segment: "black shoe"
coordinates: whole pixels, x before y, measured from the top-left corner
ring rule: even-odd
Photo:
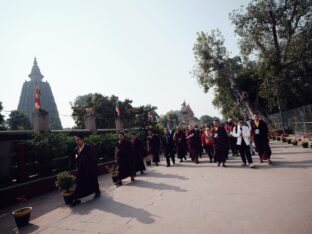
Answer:
[[[170,167],[170,165],[166,165],[166,167]]]
[[[155,163],[156,166],[158,166],[158,163]]]
[[[218,163],[217,165],[219,168],[220,164],[220,163]]]
[[[180,158],[180,162],[183,162],[182,158],[181,160]]]
[[[101,192],[99,191],[97,192],[95,192],[94,199],[98,198],[99,196],[100,198]]]
[[[142,171],[139,173],[142,175],[145,173]]]
[[[73,200],[73,202],[71,204],[72,207],[77,206],[75,205],[81,204],[81,200],[77,199]]]
[[[222,167],[227,167],[223,162]]]
[[[134,182],[135,180],[133,176],[131,178],[131,182]]]

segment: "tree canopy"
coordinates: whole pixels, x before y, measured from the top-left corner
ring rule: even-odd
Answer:
[[[115,128],[115,119],[117,118],[116,107],[116,103],[117,99],[120,112],[120,116],[125,123],[125,127],[145,127],[151,125],[155,125],[157,121],[159,116],[156,112],[157,107],[149,105],[137,107],[132,107],[132,100],[126,98],[124,101],[118,100],[118,97],[113,95],[109,97],[110,96],[103,96],[102,94],[94,93],[89,94],[76,97],[74,103],[71,103],[72,115],[75,121],[77,128],[85,128],[84,117],[86,114],[86,108],[91,108],[96,118],[96,124],[97,128],[101,129],[110,128]]]
[[[30,130],[31,128],[31,123],[27,116],[23,113],[17,110],[12,110],[7,121],[8,125],[11,130]]]
[[[235,32],[239,37],[239,42],[242,56],[230,57],[224,44],[224,40],[219,30],[214,30],[208,33],[204,32],[198,33],[193,49],[196,62],[193,71],[193,75],[206,92],[213,87],[216,95],[212,103],[221,110],[221,112],[225,118],[234,118],[245,113],[259,112],[265,119],[267,114],[292,108],[298,106],[312,103],[312,81],[311,77],[312,73],[312,5],[310,0],[294,0],[290,1],[274,0],[253,0],[247,7],[243,7],[239,10],[235,10],[230,14],[230,18],[235,27]]]

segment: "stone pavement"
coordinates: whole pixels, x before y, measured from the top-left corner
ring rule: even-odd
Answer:
[[[159,167],[149,167],[146,175],[136,177],[136,182],[130,183],[130,179],[125,180],[124,186],[117,188],[113,186],[109,175],[104,175],[99,178],[103,195],[95,200],[90,197],[84,199],[82,204],[72,208],[65,205],[59,192],[55,192],[29,200],[15,206],[0,211],[0,233],[97,233],[130,234],[150,233],[165,234],[229,233],[274,234],[287,234],[312,233],[312,150],[277,142],[271,142],[273,154],[272,158],[274,162],[272,166],[258,163],[258,157],[253,157],[257,165],[257,169],[241,168],[239,158],[234,158],[228,161],[229,168],[219,168],[208,162],[206,154],[198,166],[189,162],[178,163],[174,166],[169,168],[164,167],[164,160]],[[13,209],[26,205],[34,208],[29,226],[18,230],[15,226],[14,220],[10,214]]]

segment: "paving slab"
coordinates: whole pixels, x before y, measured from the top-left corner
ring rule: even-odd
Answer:
[[[163,159],[159,167],[149,167],[145,175],[136,177],[136,181],[132,184],[129,179],[124,180],[124,186],[116,188],[112,183],[109,175],[100,176],[99,180],[102,194],[100,198],[94,200],[91,196],[83,199],[81,204],[73,208],[65,205],[62,197],[57,191],[22,202],[16,205],[0,210],[0,233],[86,233],[133,234],[144,233],[167,234],[236,233],[243,234],[247,233],[254,234],[288,234],[312,233],[312,149],[305,149],[280,142],[271,142],[273,165],[260,164],[257,156],[253,157],[257,169],[244,168],[240,167],[241,162],[239,157],[230,157],[227,163],[228,168],[220,168],[210,162],[205,154],[199,165],[189,162],[177,163],[169,168],[165,167],[165,163]],[[23,228],[17,229],[11,214],[12,210],[23,206],[33,206],[33,211],[30,224]]]

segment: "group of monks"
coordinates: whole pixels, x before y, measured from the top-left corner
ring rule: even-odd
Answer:
[[[235,155],[239,151],[242,161],[242,167],[249,165],[251,169],[254,167],[251,155],[252,153],[252,144],[253,142],[260,158],[261,164],[264,160],[268,160],[268,164],[273,163],[270,159],[271,155],[271,150],[269,144],[269,132],[266,123],[255,113],[252,120],[245,119],[241,119],[234,124],[221,124],[218,119],[213,120],[213,125],[202,128],[190,126],[184,131],[178,126],[175,132],[171,129],[165,129],[162,139],[151,131],[148,131],[148,135],[146,141],[146,146],[138,137],[136,133],[132,133],[131,140],[126,140],[124,132],[119,132],[118,141],[115,148],[115,160],[117,167],[118,175],[118,179],[115,185],[121,187],[123,179],[130,177],[133,182],[137,172],[144,174],[145,166],[144,160],[147,156],[152,158],[153,163],[158,167],[160,159],[161,144],[168,168],[171,161],[175,165],[175,153],[182,163],[186,158],[187,154],[195,164],[198,164],[204,149],[208,155],[210,163],[215,162],[219,166],[226,167],[225,163],[228,158],[229,150],[232,149],[232,155]],[[95,193],[94,198],[99,197],[100,193],[96,171],[96,156],[92,147],[84,142],[83,136],[80,135],[75,137],[77,145],[76,152],[77,169],[78,169],[76,190],[74,194],[74,200],[72,206],[80,203],[79,198]]]

